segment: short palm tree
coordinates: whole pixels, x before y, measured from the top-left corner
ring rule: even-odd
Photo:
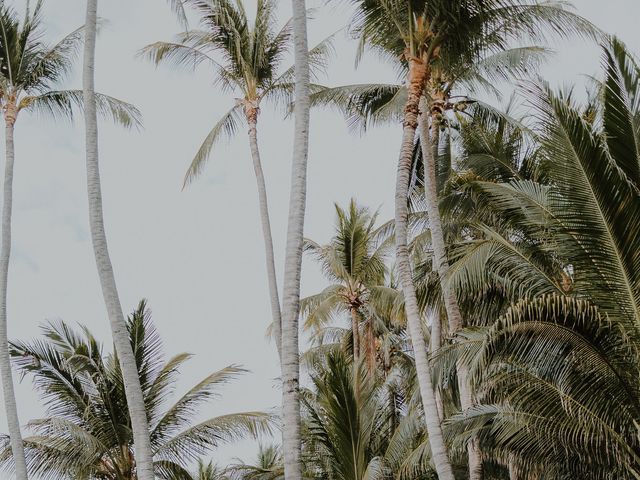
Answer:
[[[11,231],[15,151],[14,146],[14,128],[19,116],[30,112],[48,114],[56,118],[71,118],[75,108],[83,105],[82,92],[75,90],[57,90],[56,87],[70,71],[82,40],[82,29],[75,30],[53,46],[42,42],[42,1],[38,1],[30,9],[29,5],[22,21],[13,9],[4,2],[0,4],[0,28],[2,35],[0,42],[0,107],[3,113],[5,126],[5,145],[6,149],[2,217],[2,239],[0,253],[0,365],[5,407],[12,447],[15,457],[17,480],[26,480],[26,471],[9,359],[7,332],[7,289],[11,244]],[[139,113],[131,106],[104,95],[93,96],[100,111],[111,115],[119,122],[129,126],[139,122]]]
[[[230,480],[284,480],[284,471],[282,453],[280,448],[276,445],[260,445],[255,462],[251,464],[243,462],[236,463],[229,466],[224,470]]]
[[[260,213],[263,231],[274,335],[279,352],[281,348],[280,322],[281,316],[266,184],[259,151],[257,126],[261,105],[270,101],[287,105],[292,102],[294,67],[278,72],[283,60],[291,45],[291,26],[288,21],[280,30],[276,29],[276,2],[272,0],[261,0],[257,2],[256,19],[251,26],[242,2],[226,0],[213,2],[192,0],[186,0],[183,5],[192,7],[200,17],[201,29],[188,30],[178,35],[174,42],[157,42],[144,48],[141,53],[157,64],[167,62],[192,69],[202,64],[213,68],[216,81],[225,91],[240,93],[234,105],[213,127],[193,159],[184,179],[185,186],[200,175],[216,144],[224,138],[234,135],[243,119],[247,122],[249,142],[257,184]],[[329,44],[324,42],[310,52],[311,63],[315,68],[324,66]],[[216,56],[222,59],[219,63]]]
[[[351,318],[352,350],[356,364],[364,354],[369,361],[369,365],[374,369],[375,363],[375,347],[369,343],[365,346],[361,340],[361,323],[365,314],[367,338],[373,341],[372,318],[367,313],[371,298],[380,290],[386,289],[384,285],[386,272],[385,257],[390,244],[384,237],[385,229],[379,230],[375,225],[377,214],[371,215],[366,208],[359,207],[352,198],[346,210],[336,205],[336,228],[335,235],[327,245],[321,245],[309,239],[305,240],[305,250],[315,257],[320,264],[323,274],[333,283],[320,293],[301,300],[301,312],[305,322],[305,328],[312,328],[317,331],[328,325],[336,314],[345,313]]]
[[[187,480],[231,480],[226,475],[222,469],[221,469],[211,461],[206,463],[203,459],[199,459],[197,465],[197,469]]]
[[[327,354],[323,362],[311,370],[312,388],[303,392],[304,431],[303,456],[308,478],[326,478],[340,480],[361,480],[373,478],[431,478],[433,471],[430,462],[429,448],[418,402],[412,400],[411,392],[393,383],[403,383],[406,377],[389,378],[381,382],[371,373],[359,367],[355,369],[349,357],[340,350]]]
[[[111,480],[133,480],[137,478],[131,423],[120,365],[116,353],[104,355],[102,344],[84,327],[75,332],[66,322],[48,323],[43,328],[44,337],[33,341],[12,343],[12,356],[20,371],[31,376],[47,407],[47,417],[30,421],[28,427],[35,434],[24,439],[27,463],[31,474],[43,478],[77,478]],[[173,392],[181,369],[191,355],[183,353],[166,360],[162,353],[162,342],[152,323],[146,304],[143,300],[126,322],[130,344],[134,353],[149,424],[155,478],[170,480],[188,478],[188,470],[194,461],[220,444],[248,435],[269,431],[270,419],[267,414],[252,412],[227,414],[194,424],[194,417],[212,399],[219,395],[218,388],[243,373],[241,368],[230,366],[210,374],[170,405],[167,401]],[[5,447],[0,457],[6,465],[11,458]]]

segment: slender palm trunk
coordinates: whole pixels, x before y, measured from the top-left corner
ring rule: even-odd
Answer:
[[[421,147],[424,160],[425,199],[431,234],[431,239],[434,255],[434,264],[439,276],[444,304],[448,319],[449,333],[453,335],[463,327],[462,317],[454,290],[450,286],[447,280],[449,265],[447,257],[439,206],[436,177],[436,164],[434,152],[434,147],[431,142],[429,120],[431,114],[425,98],[423,96],[420,101],[421,110],[420,121],[420,135]],[[473,392],[469,382],[469,375],[467,366],[461,363],[457,364],[457,374],[461,405],[464,410],[473,405]],[[480,480],[482,476],[482,459],[476,442],[472,440],[468,444],[469,480]],[[435,120],[431,123],[437,128]]]
[[[259,152],[257,136],[257,122],[258,110],[255,108],[247,112],[247,117],[249,128],[248,132],[254,170],[257,184],[260,214],[265,248],[267,273],[274,335],[279,357],[281,357],[282,352],[281,313],[276,274],[274,251],[268,204],[266,185]]]
[[[129,413],[132,425],[136,464],[136,477],[140,480],[154,480],[152,454],[147,417],[137,368],[121,306],[109,253],[103,219],[102,200],[98,153],[98,141],[97,118],[95,101],[94,76],[97,8],[97,0],[88,0],[87,4],[83,74],[83,93],[85,112],[87,180],[90,228],[95,258],[114,343],[122,372]]]
[[[285,266],[283,286],[282,347],[283,416],[284,421],[283,432],[284,469],[286,480],[302,480],[302,471],[300,459],[301,447],[301,430],[299,387],[299,369],[298,324],[304,221],[306,202],[306,191],[310,104],[309,91],[309,72],[306,11],[305,0],[292,0],[294,45],[295,101],[294,112],[295,122],[291,185],[285,259]]]
[[[27,472],[23,441],[21,433],[10,362],[7,319],[7,291],[11,244],[12,200],[13,173],[14,167],[14,125],[16,118],[16,113],[15,103],[9,102],[5,114],[5,137],[6,149],[1,238],[0,257],[0,376],[2,380],[2,389],[11,447],[15,468],[16,480],[27,480]]]
[[[439,480],[455,480],[443,438],[437,409],[434,389],[431,379],[427,345],[425,341],[409,260],[408,241],[408,210],[407,201],[412,162],[412,157],[419,110],[418,106],[427,71],[424,65],[416,65],[416,61],[410,61],[410,69],[408,85],[408,96],[404,115],[403,136],[398,164],[395,200],[395,229],[397,270],[405,300],[405,308],[410,335],[415,357],[416,368],[433,460]]]
[[[436,352],[441,348],[442,330],[442,320],[439,312],[433,312],[430,341],[430,348],[432,352]],[[442,398],[441,390],[436,387],[436,403],[440,422],[444,421],[444,406]]]
[[[366,340],[367,344],[366,349],[366,354],[368,366],[370,372],[374,372],[377,366],[376,361],[376,341],[372,317],[366,323],[365,331],[366,333]]]
[[[352,339],[353,352],[353,356],[354,364],[358,365],[360,357],[361,349],[360,342],[359,325],[359,321],[357,308],[350,308],[351,317]]]

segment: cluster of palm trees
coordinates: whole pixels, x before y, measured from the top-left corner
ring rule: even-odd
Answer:
[[[107,115],[127,127],[136,127],[140,114],[133,106],[94,91],[97,0],[87,0],[86,24],[51,47],[40,40],[42,1],[27,7],[24,19],[0,1],[0,101],[6,125],[6,155],[0,262],[0,367],[9,435],[1,438],[0,463],[18,478],[139,480],[166,479],[411,479],[640,479],[640,68],[626,47],[573,12],[564,2],[527,0],[345,0],[354,13],[346,28],[359,42],[358,58],[370,50],[397,68],[399,84],[366,84],[326,87],[315,82],[330,60],[331,38],[309,49],[306,36],[307,12],[304,0],[292,0],[293,18],[279,27],[275,0],[258,0],[253,21],[241,0],[170,0],[183,29],[173,41],[160,41],[140,49],[140,57],[185,68],[211,68],[217,89],[238,95],[235,105],[212,127],[186,172],[184,186],[201,174],[217,143],[246,123],[257,184],[271,306],[271,330],[281,363],[282,405],[278,415],[247,411],[195,423],[196,409],[241,370],[232,366],[208,376],[169,407],[164,403],[187,354],[165,361],[145,303],[125,319],[107,246],[99,171],[97,114]],[[115,348],[109,356],[86,328],[77,333],[63,322],[44,326],[44,339],[27,343],[8,340],[6,295],[10,254],[14,124],[22,109],[69,117],[80,108],[85,118],[89,222],[97,267]],[[385,122],[401,123],[402,131],[397,167],[394,219],[384,222],[353,199],[346,207],[336,206],[336,229],[327,245],[303,238],[310,108],[335,107],[352,124],[366,127]],[[259,111],[271,102],[294,116],[294,139],[284,274],[279,292],[265,179],[258,140]],[[603,72],[593,79],[589,101],[578,101],[572,92],[555,92],[543,80],[527,77],[544,59],[549,38],[578,36],[601,45]],[[260,447],[256,463],[220,467],[203,459],[217,445],[249,434],[263,438],[280,430],[282,443]],[[47,417],[26,424],[33,435],[23,439],[13,390],[12,367],[31,377],[47,408]],[[301,265],[304,251],[315,257],[330,284],[320,293],[300,299]],[[83,92],[56,89],[83,43]],[[523,85],[506,110],[479,99],[500,97],[498,82],[517,79]],[[299,351],[299,320],[311,339],[307,350]],[[281,68],[290,51],[294,66]],[[301,367],[310,379],[301,386]]]

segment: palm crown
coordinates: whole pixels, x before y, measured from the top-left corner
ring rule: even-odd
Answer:
[[[368,337],[373,341],[370,311],[374,309],[374,300],[380,296],[381,291],[386,291],[385,283],[386,267],[384,262],[389,248],[387,228],[375,228],[377,215],[372,215],[366,208],[358,207],[352,199],[347,210],[335,205],[337,219],[335,235],[327,245],[321,245],[309,239],[305,240],[305,250],[314,256],[319,262],[325,276],[334,283],[320,293],[301,300],[301,311],[305,319],[305,328],[312,328],[318,333],[322,333],[322,329],[327,326],[336,313],[344,312],[350,315],[352,320],[353,352],[356,359],[361,352],[359,328],[362,316],[367,319]],[[374,352],[371,345],[365,345],[370,361]]]
[[[243,116],[250,122],[256,122],[262,100],[270,100],[285,107],[289,106],[293,99],[293,67],[280,71],[291,45],[292,35],[291,26],[288,22],[278,30],[276,26],[276,2],[272,0],[258,0],[255,21],[251,25],[243,3],[231,0],[210,1],[206,0],[186,0],[184,4],[193,8],[199,16],[200,28],[188,30],[177,35],[175,42],[157,42],[144,48],[141,53],[156,63],[170,62],[182,67],[195,68],[202,64],[206,64],[214,69],[215,82],[225,91],[239,93],[236,103],[216,124],[206,138],[193,160],[185,176],[185,184],[200,174],[213,146],[224,136],[229,137],[235,133]],[[310,51],[310,62],[313,73],[324,67],[330,45],[326,40]]]
[[[28,7],[22,22],[15,11],[3,2],[0,6],[0,26],[2,33],[0,40],[0,100],[6,120],[13,123],[21,111],[39,112],[68,118],[72,116],[74,107],[82,107],[82,92],[78,90],[57,90],[56,85],[61,82],[70,71],[83,39],[82,29],[77,29],[52,46],[42,42],[42,15],[43,1],[39,0],[32,10]],[[96,94],[97,108],[101,114],[112,117],[117,122],[127,127],[140,125],[140,114],[135,107],[102,94]]]
[[[30,342],[15,342],[12,346],[12,354],[19,369],[24,374],[33,375],[34,383],[46,402],[48,417],[30,421],[28,426],[36,435],[24,439],[27,462],[32,473],[48,478],[64,477],[127,480],[135,475],[132,432],[121,370],[115,354],[104,355],[102,346],[85,326],[77,333],[64,322],[47,324],[43,329],[44,339]],[[194,423],[194,416],[204,404],[217,396],[217,389],[244,371],[233,365],[208,375],[171,405],[165,403],[173,391],[181,367],[191,356],[184,352],[165,361],[162,354],[162,344],[144,300],[126,322],[138,369],[151,431],[150,435],[156,475],[164,479],[186,478],[192,462],[217,445],[247,435],[270,431],[269,415],[257,412],[229,414]],[[5,465],[11,458],[10,449],[4,444],[0,458]]]

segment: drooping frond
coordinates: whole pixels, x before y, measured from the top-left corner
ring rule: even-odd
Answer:
[[[40,95],[23,97],[18,108],[38,114],[48,115],[56,119],[73,119],[75,109],[83,110],[83,92],[79,90],[62,90],[60,91],[49,91]],[[95,93],[96,108],[99,115],[112,121],[126,128],[132,128],[139,129],[142,125],[142,113],[133,105],[103,94]]]
[[[204,168],[205,164],[208,159],[215,144],[224,139],[228,139],[236,133],[239,124],[242,120],[241,115],[241,110],[240,106],[236,105],[229,110],[214,126],[205,139],[202,144],[191,163],[185,175],[183,187],[185,187],[199,176]]]

